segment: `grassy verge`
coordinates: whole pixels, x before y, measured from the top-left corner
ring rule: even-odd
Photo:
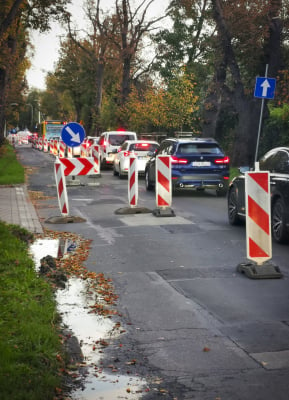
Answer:
[[[33,262],[28,253],[27,239],[31,239],[31,235],[22,228],[0,222],[0,308],[1,312],[0,335],[0,352],[1,356],[0,371],[1,400],[25,400],[54,399],[61,384],[61,376],[59,372],[62,365],[62,347],[57,326],[57,319],[56,306],[52,290],[49,284],[39,277],[35,271]]]
[[[18,162],[14,148],[8,143],[0,147],[0,185],[4,185],[19,184],[24,183],[25,176],[24,169],[20,163]]]
[[[0,221],[0,311],[1,315],[0,328],[0,396],[1,400],[48,400],[61,399],[61,385],[62,385],[65,354],[58,326],[59,324],[53,290],[50,284],[39,276],[36,271],[28,247],[29,241],[33,240],[33,236],[28,232],[20,227],[6,224]],[[25,180],[25,174],[24,169],[17,159],[14,148],[8,142],[0,147],[0,185],[22,184]]]

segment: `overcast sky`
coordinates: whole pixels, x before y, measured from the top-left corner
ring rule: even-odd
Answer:
[[[31,68],[26,74],[29,87],[44,90],[45,88],[45,77],[49,71],[54,71],[55,65],[58,59],[58,53],[60,46],[59,44],[61,36],[65,35],[66,31],[63,26],[62,26],[53,22],[51,31],[45,34],[41,34],[38,32],[33,32],[31,39],[34,46],[34,56],[30,60],[32,64]],[[79,29],[83,27],[85,18],[84,17],[83,4],[86,3],[82,0],[73,0],[70,9],[73,15],[75,26]],[[149,18],[154,18],[163,15],[168,4],[169,4],[169,0],[154,0],[149,9],[147,14]],[[115,0],[102,0],[101,5],[103,4],[105,10],[112,8],[115,3]],[[133,3],[140,4],[140,1],[135,0],[131,2],[132,8],[134,9]],[[145,3],[148,4],[149,0]]]

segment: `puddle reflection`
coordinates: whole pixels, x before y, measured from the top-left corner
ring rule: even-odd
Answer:
[[[114,326],[114,322],[110,319],[89,312],[91,305],[95,304],[95,298],[91,292],[88,280],[73,277],[68,280],[64,289],[60,289],[56,291],[56,299],[59,312],[62,318],[63,324],[68,327],[77,338],[80,344],[87,370],[84,386],[80,389],[75,390],[71,395],[71,400],[105,400],[126,399],[137,400],[141,399],[142,388],[147,385],[147,381],[137,377],[106,373],[99,367],[97,377],[96,374],[96,366],[98,366],[103,354],[94,350],[94,345],[97,341],[112,338],[112,334]],[[76,244],[68,240],[50,239],[37,239],[30,247],[30,251],[35,263],[37,271],[40,267],[40,260],[49,255],[56,258],[69,256],[69,253],[75,250]]]

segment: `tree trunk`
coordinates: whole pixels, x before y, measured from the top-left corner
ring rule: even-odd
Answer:
[[[224,58],[216,65],[215,72],[212,84],[209,89],[204,103],[203,122],[203,137],[215,137],[220,113],[222,106],[223,89],[226,79],[226,70],[227,66]]]
[[[5,105],[6,101],[5,97],[5,92],[7,80],[7,74],[5,69],[1,68],[0,69],[0,147],[3,142],[4,138],[5,120]]]

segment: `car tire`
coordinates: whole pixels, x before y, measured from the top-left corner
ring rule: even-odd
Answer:
[[[279,198],[273,203],[272,208],[271,223],[272,235],[273,239],[278,243],[287,243],[288,241],[288,233],[285,222],[285,205],[283,199]]]
[[[117,172],[114,165],[113,167],[113,174],[114,176],[118,176],[119,174],[118,170]]]
[[[149,174],[147,169],[145,172],[145,186],[147,191],[152,191],[153,189],[154,188],[149,179]]]
[[[238,205],[236,191],[234,187],[232,188],[231,188],[228,194],[228,219],[230,224],[233,225],[239,225],[241,222],[241,220],[238,214]]]
[[[120,179],[124,179],[128,176],[124,174],[123,174],[121,170],[121,167],[119,170],[119,174],[118,174]]]

